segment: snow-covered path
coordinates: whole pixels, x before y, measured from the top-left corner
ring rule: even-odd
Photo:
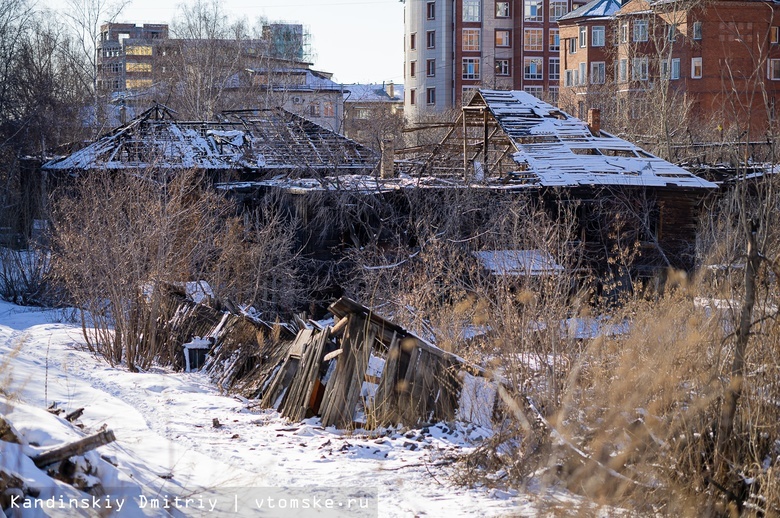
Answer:
[[[475,440],[486,431],[452,423],[378,437],[323,429],[315,419],[296,424],[283,421],[276,412],[250,410],[248,402],[220,394],[201,373],[171,373],[160,370],[136,374],[113,368],[83,350],[80,326],[62,322],[61,313],[26,309],[0,302],[0,384],[11,399],[44,409],[53,403],[67,412],[82,407],[86,408],[80,420],[89,434],[105,426],[115,432],[117,441],[100,449],[102,454],[114,457],[118,466],[117,483],[128,480],[153,495],[195,495],[205,491],[226,498],[232,493],[257,496],[268,487],[280,495],[312,493],[324,498],[366,490],[371,497],[372,513],[382,516],[465,516],[532,515],[539,511],[528,495],[456,487],[449,480],[451,455],[473,448],[468,439]],[[13,424],[27,436],[41,435],[41,446],[57,437],[43,419],[25,418],[23,411]],[[224,509],[224,515],[250,515],[251,508]],[[182,515],[195,516],[200,512],[179,506]],[[147,509],[142,514],[168,514]],[[286,516],[292,513],[268,514],[262,516]]]

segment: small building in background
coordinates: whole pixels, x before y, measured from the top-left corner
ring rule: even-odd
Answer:
[[[404,86],[391,82],[379,84],[350,84],[344,85],[344,115],[343,134],[349,138],[377,150],[381,148],[382,141],[389,136],[396,138],[400,136],[404,121],[403,111],[404,93]]]

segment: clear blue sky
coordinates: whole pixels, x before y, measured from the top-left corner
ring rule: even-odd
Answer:
[[[345,83],[393,81],[400,84],[403,80],[403,3],[399,0],[258,0],[254,2],[247,0],[223,0],[221,4],[225,12],[238,18],[245,17],[251,22],[261,16],[270,20],[302,24],[308,28],[314,53],[314,68],[333,73],[336,81]],[[171,23],[181,2],[170,0],[132,0],[116,21],[124,22]],[[48,5],[56,8],[65,4],[65,0],[47,0]]]

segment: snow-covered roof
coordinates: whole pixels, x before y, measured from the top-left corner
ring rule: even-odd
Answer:
[[[526,276],[552,275],[564,271],[563,267],[557,263],[549,253],[539,250],[484,250],[474,252],[484,267],[490,272],[495,275]]]
[[[345,92],[344,97],[345,102],[399,102],[403,101],[404,89],[402,84],[392,84],[393,96],[390,96],[387,90],[389,85],[381,84],[345,84],[344,87]]]
[[[162,169],[248,170],[254,172],[278,170],[319,170],[333,174],[341,171],[360,172],[371,172],[379,161],[376,153],[347,138],[282,109],[234,111],[225,113],[222,121],[176,121],[167,109],[157,105],[125,125],[118,128],[86,147],[68,156],[44,164],[44,170],[137,169],[155,168]]]
[[[469,106],[485,105],[516,149],[513,158],[519,168],[516,174],[521,175],[526,182],[544,186],[605,186],[609,185],[663,187],[679,187],[699,189],[717,188],[716,184],[700,178],[682,168],[646,152],[634,144],[603,131],[596,135],[586,123],[523,91],[480,90]]]
[[[563,21],[580,18],[593,18],[613,16],[621,7],[621,0],[592,0],[592,1],[574,10],[559,18],[559,21]]]

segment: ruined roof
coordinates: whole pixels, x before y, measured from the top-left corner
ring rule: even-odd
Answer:
[[[580,18],[596,18],[613,16],[621,7],[621,0],[594,0],[570,12],[559,18],[559,21],[565,21]]]
[[[524,177],[532,177],[537,185],[548,186],[605,186],[609,185],[700,188],[717,188],[716,184],[700,178],[682,168],[646,152],[634,144],[603,131],[596,136],[586,123],[523,91],[480,90],[471,102],[470,107],[485,105],[516,149],[513,158]]]
[[[225,112],[221,121],[176,121],[169,110],[158,104],[127,124],[116,129],[84,148],[68,156],[51,161],[43,166],[45,170],[140,169],[152,168],[167,169],[242,170],[250,172],[267,172],[315,171],[333,174],[373,171],[378,161],[378,156],[372,150],[312,122],[279,108],[275,109]]]

